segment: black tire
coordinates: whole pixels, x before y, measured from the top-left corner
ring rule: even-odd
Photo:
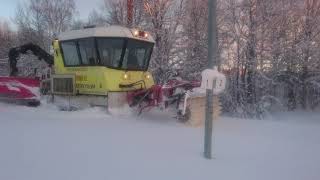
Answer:
[[[27,106],[33,107],[37,107],[40,106],[41,102],[40,104],[40,101],[30,101],[32,102],[27,102]]]

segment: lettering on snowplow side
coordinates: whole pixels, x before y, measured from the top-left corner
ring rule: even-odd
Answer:
[[[81,88],[84,89],[82,88],[89,89],[95,89],[95,85],[93,84],[76,84],[76,88]]]
[[[83,75],[76,75],[76,81],[87,81],[87,76]]]

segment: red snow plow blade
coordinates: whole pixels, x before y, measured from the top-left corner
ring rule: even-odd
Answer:
[[[39,89],[40,85],[40,81],[35,79],[16,77],[0,77],[0,101],[21,104],[31,106],[38,106],[40,103],[40,95]]]
[[[183,98],[185,96],[186,92],[198,87],[202,84],[198,81],[186,81],[173,79],[171,80],[170,80],[166,83],[162,85],[155,85],[153,86],[149,89],[143,89],[130,92],[127,93],[127,100],[130,107],[134,107],[137,106],[138,108],[138,113],[140,114],[145,110],[149,110],[154,107],[160,106],[162,108],[167,108],[169,105],[176,104],[176,108],[178,108],[180,102]]]

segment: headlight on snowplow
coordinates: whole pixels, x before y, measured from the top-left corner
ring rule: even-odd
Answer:
[[[135,30],[133,34],[135,35],[133,36],[138,36],[139,35],[139,31],[137,30]]]
[[[144,73],[144,79],[147,79],[148,80],[152,78],[151,74],[149,72],[145,72],[147,73]]]
[[[124,75],[123,73],[123,78],[124,80],[128,80],[129,78],[129,74],[125,73]]]
[[[136,37],[141,38],[145,38],[146,40],[149,36],[149,34],[145,31],[140,30],[136,29],[132,29],[131,31],[133,36]]]

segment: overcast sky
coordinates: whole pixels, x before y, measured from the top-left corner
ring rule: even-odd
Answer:
[[[81,19],[86,19],[89,13],[94,9],[99,9],[99,5],[102,5],[103,0],[75,0],[77,10]],[[14,18],[16,7],[16,6],[18,3],[19,2],[23,2],[27,0],[1,0],[0,9],[0,19],[5,19],[9,21],[10,21]]]

